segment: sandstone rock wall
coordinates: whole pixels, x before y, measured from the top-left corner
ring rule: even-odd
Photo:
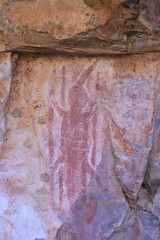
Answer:
[[[160,2],[156,0],[45,0],[0,0],[0,240],[160,240],[160,89],[160,34],[159,30],[160,24]]]
[[[0,239],[27,240],[93,240],[109,239],[142,240],[151,239],[156,240],[160,239],[159,218],[159,190],[160,182],[159,173],[160,165],[159,161],[160,91],[160,58],[159,54],[138,55],[118,57],[71,57],[34,55],[0,54],[1,110],[1,120],[2,124],[0,166],[0,187],[1,191],[0,200]]]

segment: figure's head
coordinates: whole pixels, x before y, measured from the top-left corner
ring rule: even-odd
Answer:
[[[84,107],[85,107],[87,100],[87,94],[86,94],[84,89],[82,88],[84,87],[74,86],[70,89],[69,94],[69,105],[73,108],[82,109]]]

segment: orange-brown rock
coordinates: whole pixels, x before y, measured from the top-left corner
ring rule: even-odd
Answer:
[[[5,51],[9,50],[13,51],[51,53],[61,52],[81,54],[116,54],[141,53],[155,51],[159,52],[159,41],[160,37],[159,28],[160,24],[159,17],[159,10],[160,6],[159,1],[155,0],[150,1],[138,0],[91,0],[80,0],[76,1],[72,0],[39,0],[19,1],[11,0],[9,1],[1,1],[0,6],[0,51]]]
[[[52,37],[59,39],[63,39],[72,37],[78,33],[84,32],[99,26],[105,24],[111,14],[111,10],[108,8],[98,8],[96,12],[90,8],[81,0],[77,1],[65,0],[56,0],[52,1],[48,0],[43,0],[39,1],[30,1],[14,2],[7,7],[6,6],[5,12],[8,19],[19,26],[28,28],[33,31],[40,32],[48,33]]]

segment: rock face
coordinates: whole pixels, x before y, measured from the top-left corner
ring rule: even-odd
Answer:
[[[138,55],[118,57],[96,57],[92,58],[34,55],[0,54],[1,107],[2,131],[1,143],[2,149],[0,157],[0,226],[0,239],[7,240],[54,240],[117,240],[121,239],[130,240],[160,240],[159,193],[160,180],[159,175],[159,167],[160,91],[160,73],[159,54]]]
[[[160,240],[160,98],[160,22],[160,1],[155,0],[16,0],[0,0],[0,240],[156,240]]]
[[[0,51],[4,51],[8,50],[13,51],[51,53],[63,52],[81,54],[114,54],[141,53],[160,50],[159,44],[160,34],[159,30],[160,24],[159,14],[160,8],[160,4],[159,0],[75,0],[26,0],[1,0],[0,5]]]

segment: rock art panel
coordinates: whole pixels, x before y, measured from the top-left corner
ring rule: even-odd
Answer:
[[[103,86],[103,101],[105,117],[108,127],[107,135],[110,140],[106,145],[108,146],[107,155],[104,154],[100,164],[97,169],[96,174],[96,178],[90,182],[85,192],[77,199],[72,208],[66,221],[58,231],[56,236],[56,240],[62,240],[66,234],[69,239],[84,240],[93,239],[123,239],[127,240],[132,239],[159,239],[159,222],[156,211],[152,203],[151,196],[146,189],[144,181],[148,162],[149,162],[152,145],[152,141],[155,124],[154,123],[154,115],[157,102],[156,92],[159,88],[155,87],[159,78],[158,57],[154,55],[146,57],[142,64],[141,57],[123,58],[120,62],[116,59],[110,61],[106,73],[107,77]],[[118,188],[113,181],[116,181],[122,187],[124,194],[127,198],[118,194]],[[110,177],[107,182],[107,174]],[[103,188],[107,185],[107,189]]]
[[[2,192],[8,204],[3,211],[1,236],[5,236],[20,239],[26,235],[26,239],[33,238],[53,239],[53,238],[67,216],[73,204],[80,193],[84,191],[89,183],[96,176],[96,168],[101,160],[104,145],[105,131],[105,126],[100,94],[97,89],[96,86],[101,84],[97,71],[98,64],[97,59],[92,60],[84,58],[79,62],[78,58],[73,59],[57,57],[31,57],[21,55],[16,64],[14,77],[12,83],[12,88],[6,111],[7,129],[6,140],[3,152],[1,156],[1,172],[0,172]],[[21,226],[21,231],[17,231],[20,220],[25,223]],[[24,208],[28,212],[33,212],[24,217]],[[12,233],[8,228],[13,225]],[[5,227],[7,221],[9,222],[9,226]],[[13,157],[16,161],[12,161]],[[31,220],[32,224],[28,224]]]
[[[96,174],[96,167],[100,161],[100,158],[103,146],[103,113],[98,94],[95,99],[96,90],[95,86],[99,80],[96,74],[97,61],[86,64],[87,68],[83,65],[79,67],[75,65],[71,66],[71,62],[67,64],[67,59],[65,65],[59,66],[55,63],[55,67],[49,64],[49,70],[51,74],[45,87],[49,97],[45,96],[45,109],[46,113],[39,117],[38,122],[35,123],[35,128],[42,154],[47,161],[50,178],[50,189],[55,202],[66,211],[68,206],[69,209],[78,196],[86,187],[90,180]],[[36,71],[37,65],[35,65],[34,71]]]
[[[60,140],[60,144],[61,156],[55,161],[54,167],[52,171],[56,173],[59,168],[59,187],[61,192],[59,197],[61,202],[65,197],[63,191],[65,191],[65,187],[63,187],[63,182],[68,186],[65,193],[67,197],[68,201],[72,203],[74,201],[78,191],[82,191],[84,187],[86,187],[88,179],[87,178],[87,174],[93,177],[94,172],[96,153],[95,153],[96,130],[97,113],[97,109],[96,102],[90,101],[90,99],[88,98],[86,90],[84,89],[84,85],[92,71],[94,70],[94,63],[79,78],[80,79],[75,79],[76,83],[71,88],[68,93],[68,97],[69,109],[65,111],[58,104],[53,102],[56,110],[62,119],[61,127]],[[92,131],[95,131],[95,136],[90,138],[90,136],[94,135],[90,130],[90,126],[92,126]]]
[[[34,239],[55,240],[92,240],[108,239],[112,240],[151,239],[158,240],[160,236],[159,225],[159,187],[158,168],[159,104],[159,54],[150,54],[145,56],[107,57],[86,58],[36,55],[21,55],[13,56],[14,61],[11,88],[8,100],[5,94],[2,105],[6,103],[5,110],[5,137],[0,157],[0,226],[0,239],[27,240]],[[4,56],[5,69],[3,81],[10,84],[9,75],[6,69],[11,69],[9,54]],[[0,67],[3,70],[3,63]]]

